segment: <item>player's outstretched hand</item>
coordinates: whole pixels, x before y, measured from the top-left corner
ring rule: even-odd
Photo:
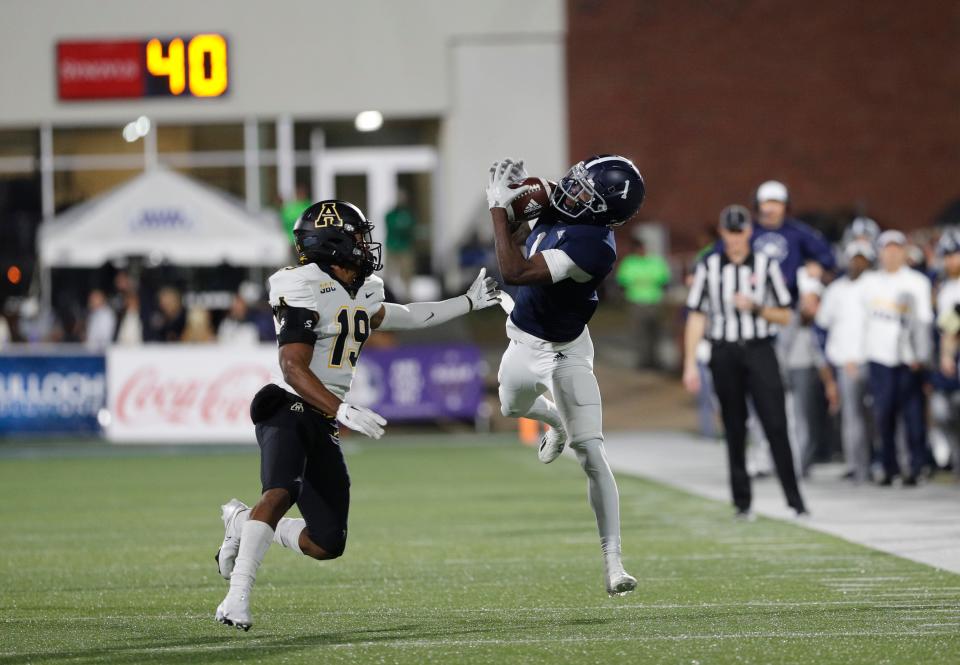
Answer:
[[[388,423],[383,417],[371,410],[364,407],[353,405],[343,402],[338,408],[336,418],[340,423],[353,430],[360,432],[373,439],[380,439],[384,433],[383,427]]]
[[[514,161],[509,159],[493,161],[488,173],[492,179],[498,168],[503,161],[512,165],[507,174],[508,180],[508,184],[513,184],[521,182],[530,176],[525,168],[523,160]]]
[[[529,191],[533,186],[527,185],[512,188],[509,186],[522,180],[527,176],[522,161],[518,162],[508,159],[497,161],[491,168],[486,192],[489,208],[505,208],[517,198]]]
[[[501,294],[498,283],[494,278],[486,276],[486,268],[482,268],[480,272],[465,294],[469,301],[471,306],[471,311],[487,308],[500,303]]]

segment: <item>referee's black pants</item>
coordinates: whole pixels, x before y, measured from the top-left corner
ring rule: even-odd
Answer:
[[[710,367],[725,429],[733,503],[740,510],[749,510],[752,497],[750,480],[746,467],[747,395],[751,397],[765,434],[769,442],[777,473],[789,507],[802,512],[805,508],[798,487],[788,435],[784,390],[779,367],[772,342],[767,339],[739,343],[713,342]]]

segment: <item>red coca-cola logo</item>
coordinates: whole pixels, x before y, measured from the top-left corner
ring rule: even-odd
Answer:
[[[159,421],[177,425],[189,423],[226,424],[249,424],[249,404],[256,391],[269,380],[269,371],[259,365],[243,365],[229,366],[216,375],[200,376],[168,375],[156,366],[148,365],[138,369],[126,380],[117,393],[115,415],[121,422]]]

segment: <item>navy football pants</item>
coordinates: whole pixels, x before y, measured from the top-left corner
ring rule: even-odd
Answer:
[[[896,434],[898,417],[902,416],[910,455],[910,473],[915,476],[922,470],[927,458],[926,430],[924,420],[924,405],[921,373],[912,370],[906,365],[891,367],[872,362],[869,365],[870,390],[873,397],[873,411],[882,447],[882,461],[887,477],[900,474],[900,466],[897,459]]]

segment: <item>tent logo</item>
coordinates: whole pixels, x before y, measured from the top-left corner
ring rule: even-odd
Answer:
[[[148,208],[140,211],[136,214],[131,222],[131,229],[135,231],[178,231],[191,229],[194,225],[182,209],[175,208]]]
[[[343,221],[338,212],[336,207],[336,203],[332,202],[324,203],[315,222],[315,228],[324,228],[330,226],[343,226]]]

